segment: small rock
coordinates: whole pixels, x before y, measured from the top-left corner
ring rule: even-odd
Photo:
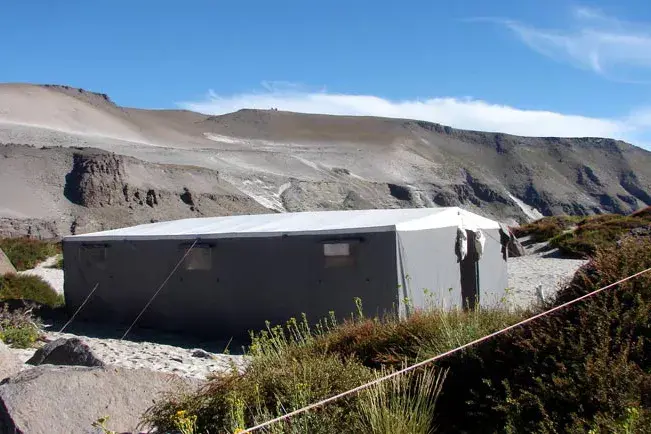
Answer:
[[[38,350],[26,363],[33,365],[51,364],[52,365],[69,365],[95,367],[101,367],[105,365],[92,351],[88,345],[78,338],[60,338],[45,345]]]
[[[197,358],[212,359],[213,357],[211,354],[206,351],[202,349],[194,349],[191,354],[192,356]]]

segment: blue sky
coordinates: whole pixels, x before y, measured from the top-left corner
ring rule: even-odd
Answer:
[[[338,114],[363,114],[424,119],[463,128],[494,130],[527,135],[602,136],[621,138],[646,147],[651,143],[651,8],[646,0],[577,3],[559,0],[471,0],[454,2],[418,1],[307,1],[292,0],[227,2],[202,0],[171,1],[75,0],[5,0],[0,6],[0,81],[67,84],[109,94],[120,105],[148,108],[187,108],[215,114],[251,107]]]

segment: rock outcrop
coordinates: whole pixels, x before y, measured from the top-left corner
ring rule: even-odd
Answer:
[[[40,365],[44,364],[55,365],[98,367],[103,367],[104,364],[80,338],[61,338],[46,344],[42,347],[38,349],[35,353],[26,363],[33,365]]]
[[[120,433],[138,432],[141,415],[158,399],[165,393],[186,391],[198,387],[201,383],[172,375],[141,369],[81,367],[43,365],[25,370],[0,384],[0,433],[44,434],[65,433],[95,433],[92,427],[92,423],[107,416],[107,428]]]
[[[0,237],[27,236],[42,239],[60,238],[65,235],[180,218],[269,212],[268,209],[220,178],[218,171],[197,167],[153,164],[140,160],[95,149],[50,148],[42,149],[17,145],[0,146],[0,153],[4,151],[4,158],[0,158],[0,180],[6,174],[11,175],[12,171],[24,173],[31,165],[39,168],[39,174],[25,183],[13,176],[13,188],[23,190],[15,202],[19,216],[0,218]],[[29,213],[36,214],[36,217],[24,218]]]

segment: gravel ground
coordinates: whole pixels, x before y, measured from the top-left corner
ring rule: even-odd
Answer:
[[[575,259],[567,259],[559,257],[557,250],[549,250],[546,243],[531,244],[527,245],[528,239],[521,239],[527,253],[526,256],[510,258],[508,263],[509,287],[512,291],[512,301],[515,306],[526,307],[539,302],[541,293],[544,299],[549,299],[570,280],[579,268],[588,262],[587,260]]]
[[[80,337],[88,345],[98,358],[108,365],[130,368],[144,368],[161,372],[172,373],[184,377],[204,379],[212,372],[226,372],[233,369],[242,370],[246,364],[246,357],[239,355],[216,354],[197,349],[191,349],[151,342],[142,342],[125,340],[88,337],[69,333],[47,332],[46,339],[51,340],[62,338]],[[36,349],[24,349],[20,350],[13,350],[24,363],[35,353]],[[24,370],[32,366],[25,365]]]

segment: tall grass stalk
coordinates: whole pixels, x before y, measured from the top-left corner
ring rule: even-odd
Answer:
[[[429,331],[416,338],[417,344],[421,349],[419,358],[431,357],[464,345],[517,322],[525,317],[525,313],[521,311],[510,311],[503,309],[488,309],[477,307],[469,310],[455,309],[446,311],[440,310],[435,310],[428,312],[430,327]]]
[[[375,434],[391,434],[395,433],[428,434],[434,432],[434,419],[436,402],[441,391],[447,371],[438,371],[431,368],[419,371],[412,371],[380,383],[361,393],[358,404],[360,419],[364,432]],[[378,372],[378,376],[386,375],[388,371],[382,369]]]

